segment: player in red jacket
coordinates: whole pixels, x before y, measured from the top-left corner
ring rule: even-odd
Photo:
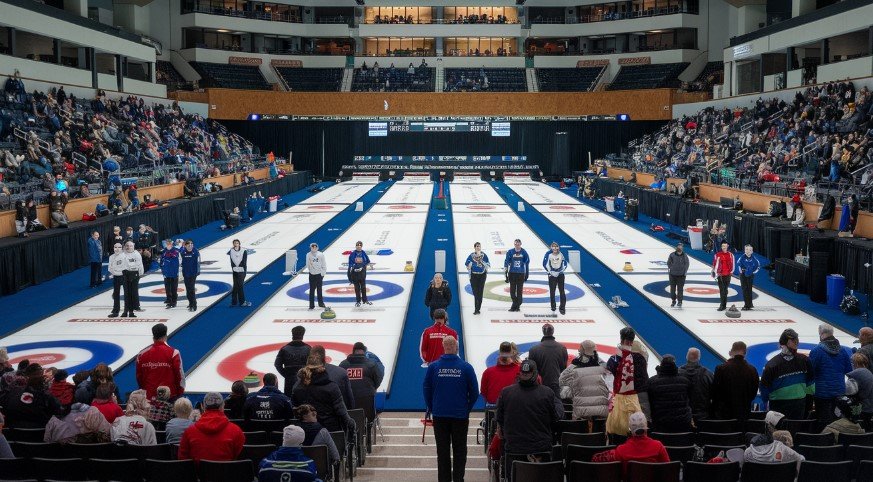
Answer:
[[[718,311],[724,311],[726,307],[728,291],[735,265],[735,261],[733,253],[729,252],[729,244],[726,242],[721,242],[721,251],[715,253],[713,260],[712,275],[718,282],[720,297],[720,303]]]
[[[183,434],[179,445],[178,456],[179,460],[192,459],[197,463],[201,460],[224,461],[236,460],[242,450],[245,443],[245,436],[240,427],[230,422],[224,414],[224,402],[220,393],[210,392],[204,398],[203,403],[205,410],[201,418],[193,425],[187,428]]]
[[[442,342],[443,338],[450,335],[456,339],[458,338],[457,332],[447,326],[447,315],[445,309],[438,309],[434,311],[434,324],[424,330],[421,338],[420,349],[420,355],[423,361],[428,364],[438,359],[444,354]]]
[[[154,344],[141,352],[136,358],[136,377],[139,388],[146,390],[149,400],[155,396],[158,387],[163,385],[169,387],[171,392],[171,398],[180,397],[184,392],[185,378],[180,353],[175,349],[167,345],[167,326],[160,322],[152,327]]]

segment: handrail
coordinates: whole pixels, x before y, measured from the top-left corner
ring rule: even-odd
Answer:
[[[589,92],[593,92],[605,74],[607,66],[602,66],[599,73],[598,74],[595,79],[589,87],[588,90]]]

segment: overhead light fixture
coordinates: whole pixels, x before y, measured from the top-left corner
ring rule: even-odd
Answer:
[[[524,5],[525,1],[526,0],[516,0],[516,4],[520,6]]]
[[[230,32],[229,30],[225,29],[218,29],[217,32],[222,33],[226,33]]]

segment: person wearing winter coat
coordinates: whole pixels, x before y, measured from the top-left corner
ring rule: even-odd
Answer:
[[[329,379],[335,383],[340,389],[346,409],[349,410],[357,408],[355,404],[355,399],[350,380],[346,370],[334,364],[329,363],[324,346],[320,345],[315,345],[311,348],[309,357],[306,364],[316,363],[324,366]]]
[[[116,442],[122,440],[131,445],[157,445],[155,428],[146,418],[149,412],[150,406],[147,399],[145,390],[135,390],[130,395],[127,402],[124,415],[115,419],[112,424],[111,435],[113,441]]]
[[[665,447],[661,442],[648,437],[648,424],[644,412],[636,412],[629,415],[627,424],[629,436],[625,442],[614,449],[596,454],[591,458],[593,462],[608,462],[617,461],[622,462],[623,471],[626,475],[627,463],[633,461],[652,463],[670,462],[670,459]]]
[[[715,368],[712,383],[711,394],[712,400],[711,407],[712,415],[717,419],[736,419],[744,422],[749,418],[752,406],[752,402],[757,395],[759,386],[758,373],[754,366],[748,363],[745,358],[747,350],[746,344],[740,340],[733,343],[728,360]]]
[[[654,429],[658,432],[671,433],[677,433],[690,432],[692,417],[690,402],[692,387],[690,380],[679,374],[675,359],[672,355],[666,355],[662,358],[660,366],[656,367],[657,374],[649,379],[648,394]]]
[[[448,317],[444,309],[436,309],[433,315],[434,324],[423,331],[420,343],[420,354],[422,361],[426,364],[432,363],[440,358],[444,354],[442,340],[446,337],[453,337],[457,339],[457,332],[453,329],[448,327]]]
[[[68,228],[69,222],[68,218],[65,212],[65,208],[68,201],[68,196],[66,192],[59,193],[58,191],[52,191],[51,193],[49,202],[51,214],[51,226],[54,228]]]
[[[251,302],[245,300],[244,286],[247,268],[247,250],[241,248],[241,243],[237,238],[232,241],[233,247],[227,252],[230,258],[231,264],[233,282],[231,306],[238,306],[247,307],[252,306]]]
[[[181,356],[178,350],[167,344],[167,326],[163,323],[159,323],[152,326],[153,344],[139,353],[136,359],[136,379],[139,387],[146,391],[148,398],[156,396],[158,386],[168,386],[171,392],[170,398],[175,398],[184,394],[185,386],[185,376]]]
[[[62,407],[68,408],[74,403],[74,395],[76,387],[71,383],[67,381],[69,375],[67,371],[63,369],[59,369],[55,373],[51,384],[49,388],[49,393],[58,400]]]
[[[870,371],[870,359],[863,353],[859,351],[853,354],[851,360],[854,369],[846,375],[847,393],[854,391],[856,397],[861,403],[862,408],[860,418],[866,425],[873,417],[873,372]],[[850,390],[850,385],[854,385],[853,390]]]
[[[37,213],[37,206],[35,202],[32,198],[29,198],[26,203],[25,207],[26,211],[26,231],[27,233],[43,231],[47,229],[46,228],[39,219]]]
[[[737,270],[739,274],[744,302],[744,306],[740,309],[747,311],[754,308],[752,303],[753,295],[753,286],[754,276],[759,270],[761,266],[760,263],[753,253],[753,249],[751,245],[746,245],[744,249],[744,255],[740,256],[736,263]]]
[[[465,262],[466,267],[470,276],[470,282],[472,293],[474,297],[474,315],[480,314],[484,291],[487,273],[490,268],[490,262],[487,255],[481,249],[481,243],[477,242],[474,245],[474,251],[469,254]]]
[[[529,352],[529,358],[537,363],[538,371],[542,377],[542,384],[552,389],[557,398],[560,396],[559,378],[562,372],[566,369],[568,362],[568,353],[566,347],[555,339],[553,325],[547,323],[542,326],[543,336],[540,343],[531,348]]]
[[[375,400],[376,392],[383,379],[383,372],[380,372],[375,362],[366,356],[367,348],[362,342],[356,342],[353,346],[352,353],[348,355],[346,359],[339,363],[339,367],[346,370],[351,386],[355,402],[355,407],[363,408],[370,419],[375,416]]]
[[[452,301],[452,294],[447,281],[444,280],[441,273],[436,273],[433,278],[426,292],[424,303],[429,309],[430,318],[433,319],[434,312],[438,309],[446,309]]]
[[[840,434],[864,434],[865,430],[858,423],[861,413],[862,407],[860,402],[853,397],[842,396],[836,399],[834,403],[836,411],[839,415],[839,418],[825,426],[821,433],[833,433],[835,438],[835,443],[840,443],[839,438]]]
[[[305,431],[305,438],[303,442],[303,446],[312,446],[323,445],[328,448],[328,457],[331,465],[339,461],[339,453],[334,441],[328,430],[321,425],[318,421],[315,409],[312,405],[304,404],[294,408],[295,418],[299,420],[299,426]]]
[[[795,330],[789,328],[784,330],[779,339],[780,353],[770,359],[765,366],[760,381],[760,394],[762,401],[768,404],[769,410],[774,410],[784,414],[790,419],[805,419],[807,414],[806,397],[815,393],[814,369],[807,356],[798,352],[799,342],[799,336]]]
[[[98,410],[85,404],[79,403],[75,403],[70,407],[68,412],[64,416],[56,415],[51,418],[46,426],[43,441],[46,443],[59,443],[64,444],[72,442],[81,433],[82,427],[82,419],[88,410]]]
[[[303,428],[296,425],[289,425],[283,429],[283,445],[260,461],[257,474],[258,482],[305,482],[318,481],[316,463],[305,455],[301,447],[304,443],[306,435]]]
[[[607,432],[618,435],[625,436],[629,430],[628,425],[631,414],[638,412],[643,412],[640,394],[648,391],[648,384],[647,361],[644,355],[633,350],[633,343],[635,339],[635,331],[629,327],[624,327],[620,332],[620,342],[617,353],[609,358],[607,362],[607,369],[613,376],[613,402],[607,420]]]
[[[845,375],[852,371],[851,356],[849,350],[841,346],[839,341],[834,337],[833,326],[826,324],[821,324],[818,329],[821,342],[809,352],[809,359],[814,375],[814,397],[817,420],[821,426],[825,426],[835,419],[834,411],[836,400],[846,393]]]
[[[312,405],[316,410],[319,422],[330,431],[339,431],[347,428],[352,431],[355,427],[355,423],[348,413],[339,388],[336,383],[330,380],[324,365],[310,358],[310,362],[297,373],[300,381],[294,388],[292,395],[293,405],[298,406],[304,404]]]
[[[277,354],[274,362],[274,366],[284,379],[284,387],[283,391],[289,398],[298,379],[297,376],[298,371],[306,365],[311,349],[310,345],[302,342],[306,331],[304,326],[298,325],[291,329],[292,337],[292,341],[281,348]]]
[[[675,251],[669,254],[667,262],[671,302],[671,307],[677,306],[682,307],[683,296],[684,292],[684,285],[688,269],[690,264],[689,257],[684,251],[684,244],[680,242],[676,246]]]
[[[201,460],[225,461],[236,460],[242,451],[245,440],[245,436],[241,428],[235,424],[231,423],[223,413],[224,404],[221,394],[216,392],[209,392],[203,399],[204,412],[200,419],[184,431],[179,445],[178,460],[193,459],[197,464]]]
[[[561,374],[559,378],[559,384],[561,388],[560,399],[572,399],[574,420],[604,418],[608,417],[608,405],[610,391],[606,381],[608,372],[600,360],[596,348],[596,344],[590,340],[585,340],[580,344],[578,356],[571,363]]]
[[[766,433],[764,434],[759,434],[752,438],[750,445],[744,452],[744,460],[748,462],[770,463],[787,462],[796,462],[799,470],[801,464],[806,458],[787,446],[782,442],[774,439],[772,434]]]
[[[710,413],[712,393],[711,391],[714,377],[713,372],[700,364],[700,349],[693,347],[688,350],[686,357],[686,364],[679,368],[679,374],[689,379],[692,385],[692,389],[690,401],[693,419],[697,421],[708,417]]]
[[[720,244],[721,250],[715,253],[713,258],[712,273],[712,277],[717,279],[719,288],[720,303],[717,311],[725,311],[730,283],[731,278],[734,271],[734,255],[729,250],[729,245],[725,240]]]
[[[180,443],[184,431],[189,427],[194,424],[192,417],[193,407],[190,401],[184,397],[180,397],[173,403],[173,411],[174,417],[167,421],[165,428],[165,443],[177,445]]]
[[[7,418],[7,428],[44,428],[50,419],[61,412],[61,406],[55,398],[46,392],[46,384],[42,367],[35,363],[27,366],[22,373],[26,385],[10,387],[4,391],[0,392],[0,403]]]
[[[495,405],[503,388],[515,383],[520,369],[520,364],[515,361],[514,345],[510,342],[504,341],[499,345],[497,363],[484,371],[481,378],[480,387],[480,392],[488,405]]]
[[[243,417],[246,421],[253,420],[284,420],[293,418],[293,408],[291,400],[278,389],[278,380],[275,374],[269,373],[263,375],[263,386],[259,391],[249,394],[245,402],[243,410]]]
[[[353,285],[355,291],[356,301],[356,307],[360,307],[362,303],[370,305],[373,304],[367,300],[366,275],[370,262],[369,256],[362,248],[363,244],[362,241],[357,241],[354,251],[349,254],[348,263],[347,276],[349,283]]]
[[[112,392],[116,389],[114,383],[110,382],[101,384],[97,387],[95,395],[90,405],[97,409],[102,415],[108,423],[112,424],[118,418],[123,416],[124,412],[118,404],[116,395]]]
[[[168,239],[163,242],[164,246],[159,259],[159,264],[164,279],[165,297],[166,295],[165,304],[167,309],[175,308],[178,300],[178,278],[180,269],[180,251],[175,247],[172,239]]]

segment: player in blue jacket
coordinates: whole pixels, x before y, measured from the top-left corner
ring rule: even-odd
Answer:
[[[187,299],[188,301],[188,310],[193,312],[197,310],[196,288],[196,281],[197,277],[200,273],[200,256],[199,252],[194,246],[193,239],[188,239],[184,242],[184,246],[180,252],[182,271]]]
[[[472,291],[474,298],[474,315],[480,314],[487,274],[487,272],[490,268],[490,262],[488,256],[481,249],[481,244],[477,241],[474,245],[474,251],[466,258],[465,265],[470,275],[470,282]]]
[[[366,273],[370,260],[367,254],[362,248],[363,245],[361,241],[357,241],[355,249],[349,254],[347,275],[349,281],[354,287],[356,299],[356,307],[360,307],[362,302],[368,305],[373,305],[367,300],[366,279]]]
[[[180,252],[175,247],[172,239],[165,239],[163,243],[164,248],[159,259],[159,263],[164,280],[165,296],[165,307],[168,309],[176,307],[178,296],[178,280],[180,264]]]
[[[520,239],[514,239],[514,248],[506,253],[504,264],[504,269],[506,273],[506,279],[510,286],[510,295],[512,302],[512,307],[508,310],[518,312],[523,301],[523,285],[529,276],[529,268],[530,258],[527,252],[522,248]]]
[[[736,262],[736,266],[740,276],[741,285],[744,302],[743,310],[745,311],[753,309],[752,299],[753,293],[753,284],[754,276],[759,270],[761,266],[760,261],[753,255],[753,249],[751,245],[746,245],[744,255],[739,257]]]
[[[565,277],[564,273],[567,268],[568,264],[560,249],[559,245],[555,241],[550,244],[551,249],[544,256],[542,264],[548,275],[549,288],[550,294],[551,310],[556,312],[555,291],[557,286],[559,293],[560,302],[559,309],[561,315],[565,314],[566,303],[565,284]]]

